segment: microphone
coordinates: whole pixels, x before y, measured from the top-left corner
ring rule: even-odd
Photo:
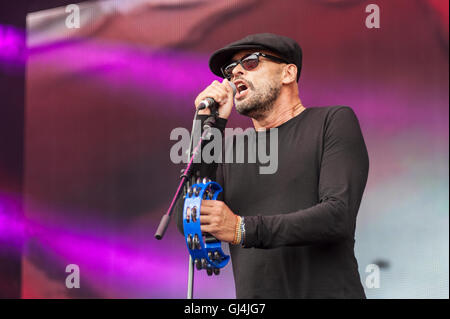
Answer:
[[[200,102],[198,108],[197,106],[197,110],[202,110],[206,108],[210,108],[217,105],[217,103],[213,98],[209,97],[207,98],[206,98]],[[236,94],[237,90],[235,84],[231,82],[228,82],[231,87],[233,91],[233,98]]]
[[[209,108],[215,104],[216,104],[216,101],[212,98],[209,97],[201,101],[197,109],[200,110],[202,110],[206,108]]]

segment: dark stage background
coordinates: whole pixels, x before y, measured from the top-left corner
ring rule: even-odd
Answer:
[[[215,78],[209,71],[207,63],[211,51],[251,33],[271,32],[290,36],[299,42],[304,52],[302,73],[299,84],[300,96],[305,106],[349,105],[359,118],[370,156],[370,172],[358,219],[355,247],[362,281],[368,298],[448,298],[449,207],[448,202],[448,0],[379,0],[373,1],[341,0],[310,0],[140,1],[93,1],[80,3],[80,29],[67,29],[65,6],[28,7],[27,25],[0,24],[1,67],[11,80],[2,80],[4,93],[16,94],[5,86],[25,84],[25,97],[18,95],[14,101],[24,100],[25,110],[10,111],[14,103],[2,104],[1,114],[5,123],[1,130],[9,154],[0,167],[0,249],[2,258],[0,288],[3,295],[19,293],[22,298],[185,298],[188,254],[184,242],[173,221],[163,241],[155,241],[153,234],[175,191],[181,166],[171,163],[169,152],[175,142],[169,139],[170,132],[177,127],[191,128],[194,97]],[[195,281],[195,296],[201,298],[235,298],[231,265],[219,276],[211,278],[197,271]],[[81,278],[80,288],[67,289],[65,285],[67,264],[79,265]],[[366,7],[373,3],[380,7],[380,29],[366,28]],[[374,263],[380,267],[380,288],[370,288],[365,284]],[[233,113],[229,123],[231,127],[251,127],[250,120]],[[15,44],[24,44],[26,39],[28,48],[12,50]],[[17,122],[5,121],[12,111]]]

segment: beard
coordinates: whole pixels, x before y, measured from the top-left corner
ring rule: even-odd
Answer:
[[[272,83],[265,83],[261,89],[257,91],[254,86],[252,82],[246,81],[248,85],[248,90],[250,90],[252,94],[242,101],[237,101],[235,106],[237,111],[242,115],[247,116],[253,118],[257,120],[264,118],[274,107],[274,103],[280,95],[281,89],[281,84],[276,83],[275,81]]]

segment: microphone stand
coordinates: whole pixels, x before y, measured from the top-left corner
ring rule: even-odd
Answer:
[[[204,140],[210,140],[211,129],[215,124],[218,113],[217,105],[210,106],[211,114],[203,124],[203,131],[195,148],[191,153],[192,142],[190,143],[189,150],[189,154],[190,158],[186,167],[182,171],[181,180],[174,196],[167,211],[162,217],[154,237],[161,241],[170,222],[175,205],[182,192],[186,193],[186,189],[190,188],[189,181],[193,175],[193,164],[198,155],[201,153],[201,147]],[[188,284],[187,299],[193,299],[194,266],[194,262],[189,253],[189,263]],[[194,118],[194,124],[190,135],[194,137],[195,123],[197,116],[198,111],[196,111]]]

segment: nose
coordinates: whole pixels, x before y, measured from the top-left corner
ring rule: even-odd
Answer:
[[[240,65],[242,64],[238,63],[237,66],[235,66],[232,72],[233,77],[236,77],[238,75],[243,75],[245,71],[245,69]]]

